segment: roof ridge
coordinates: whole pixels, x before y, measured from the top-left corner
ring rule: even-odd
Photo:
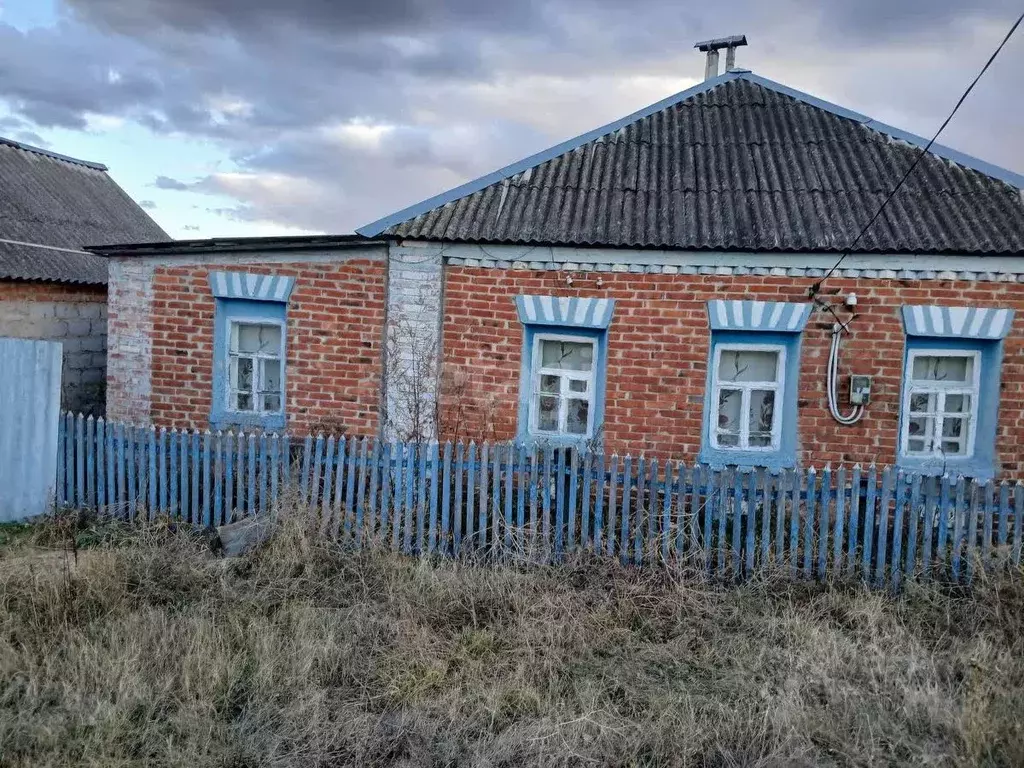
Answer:
[[[91,169],[105,172],[109,170],[107,166],[101,163],[76,158],[31,145],[12,139],[6,137],[0,136],[0,145],[6,145],[14,148],[48,157],[52,159],[59,160],[71,164],[83,166]]]

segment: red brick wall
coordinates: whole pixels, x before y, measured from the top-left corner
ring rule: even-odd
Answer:
[[[382,261],[352,260],[338,263],[298,263],[276,266],[261,264],[231,264],[231,271],[292,276],[297,279],[288,306],[286,405],[289,431],[298,435],[320,430],[333,433],[373,434],[377,427],[380,391],[382,335],[385,311],[385,266]],[[208,427],[212,390],[212,364],[215,302],[208,283],[209,266],[163,266],[156,269],[153,288],[152,419],[157,426]]]
[[[615,312],[609,332],[604,433],[609,450],[695,461],[700,447],[709,341],[707,299],[738,299],[805,302],[809,278],[695,276],[619,273],[574,273],[572,286],[567,286],[565,273],[447,266],[443,337],[445,374],[442,395],[442,436],[507,440],[516,436],[522,333],[513,298],[521,294],[615,298]],[[1013,307],[1018,315],[1004,348],[999,426],[996,449],[997,469],[1019,477],[1024,467],[1021,439],[1024,428],[1024,287],[1013,283],[889,280],[836,278],[828,280],[827,291],[857,292],[859,316],[851,323],[852,337],[844,337],[839,405],[848,412],[844,388],[851,372],[873,376],[871,402],[862,421],[846,428],[829,417],[824,383],[833,316],[814,311],[803,335],[799,388],[798,459],[803,465],[848,462],[889,464],[895,461],[904,341],[900,307],[906,304],[926,304]]]
[[[0,299],[8,301],[38,301],[78,303],[87,302],[105,302],[107,291],[106,285],[60,284],[56,283],[0,280]]]

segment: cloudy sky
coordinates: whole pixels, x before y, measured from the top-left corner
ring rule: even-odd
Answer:
[[[745,32],[751,45],[739,51],[738,65],[922,135],[932,133],[1019,13],[1020,0],[734,0],[728,3],[687,3],[674,0],[258,0],[0,0],[0,134],[107,164],[116,180],[175,238],[350,231],[362,224],[663,98],[700,81],[704,58],[691,47],[699,39]],[[1024,172],[1024,85],[1024,31],[1009,44],[940,141],[1018,172]]]

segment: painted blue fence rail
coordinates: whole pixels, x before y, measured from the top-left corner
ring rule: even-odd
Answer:
[[[897,586],[908,577],[970,579],[976,568],[1021,566],[1024,485],[908,475],[889,468],[816,468],[778,473],[722,471],[699,465],[503,444],[384,443],[364,438],[283,436],[138,428],[64,414],[59,430],[58,500],[61,504],[129,518],[167,516],[200,526],[218,525],[285,506],[313,510],[322,533],[361,544],[371,542],[413,554],[479,554],[494,556],[525,551],[552,561],[583,550],[638,565],[684,558],[717,575],[740,578],[766,566],[789,568],[794,577],[819,578],[841,573],[873,584]]]

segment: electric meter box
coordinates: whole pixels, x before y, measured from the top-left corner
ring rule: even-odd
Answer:
[[[871,380],[871,376],[853,375],[850,379],[850,385],[849,402],[853,405],[865,405],[870,401]]]

